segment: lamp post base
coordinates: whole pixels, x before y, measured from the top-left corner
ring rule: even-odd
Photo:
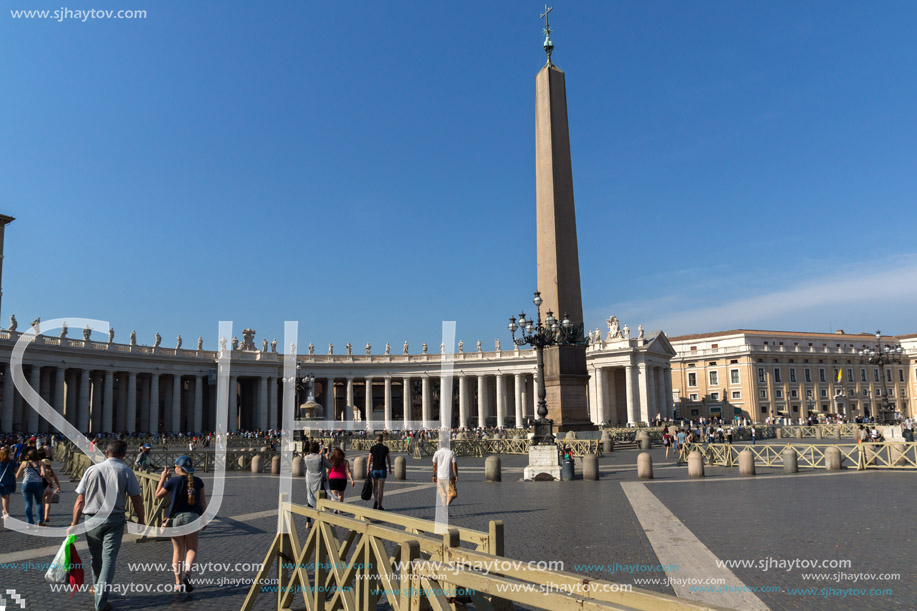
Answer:
[[[546,479],[561,480],[561,467],[559,453],[556,445],[552,443],[549,445],[531,445],[529,449],[529,465],[524,468],[524,480],[528,481]]]

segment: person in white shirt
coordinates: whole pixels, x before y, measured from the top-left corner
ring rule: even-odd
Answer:
[[[433,454],[433,482],[437,483],[437,487],[444,506],[449,506],[456,496],[450,494],[450,489],[454,490],[458,474],[457,463],[454,452],[450,449],[446,447],[441,447]]]

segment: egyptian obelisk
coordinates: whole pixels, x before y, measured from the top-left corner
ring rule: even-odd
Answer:
[[[564,73],[551,62],[553,47],[548,17],[551,8],[547,7],[542,17],[546,19],[544,48],[547,54],[547,61],[536,77],[536,189],[537,211],[537,281],[543,302],[541,309],[544,317],[549,309],[559,319],[566,315],[578,325],[582,325],[583,319],[571,161]],[[546,397],[548,416],[561,431],[591,427],[587,403],[588,374],[586,365],[585,346],[555,346],[546,349],[544,354]]]

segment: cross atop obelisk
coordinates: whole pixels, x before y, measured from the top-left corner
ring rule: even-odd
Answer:
[[[578,324],[583,322],[570,144],[568,125],[564,73],[550,61],[553,44],[550,39],[551,30],[547,19],[551,8],[545,5],[545,44],[548,60],[536,76],[535,126],[536,130],[536,189],[537,267],[538,289],[543,300],[543,310],[565,315]],[[587,406],[587,391],[588,376],[584,346],[556,346],[544,349],[545,379],[549,417],[563,430],[581,429],[590,425]]]
[[[550,38],[550,35],[552,31],[549,22],[549,14],[554,8],[545,5],[545,11],[540,16],[540,18],[545,19],[545,25],[543,32],[545,35],[544,48],[547,55],[547,60],[550,65],[551,62],[551,56],[553,49],[553,43]]]

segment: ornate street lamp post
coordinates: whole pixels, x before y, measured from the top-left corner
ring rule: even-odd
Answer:
[[[301,365],[297,364],[296,380],[297,402],[297,410],[304,405],[306,414],[303,415],[308,418],[313,416],[315,409],[318,405],[314,398],[314,383],[315,377],[311,374],[301,375]],[[305,393],[306,399],[304,403],[300,404],[300,397]]]
[[[884,369],[886,365],[901,364],[903,351],[901,347],[881,343],[882,332],[877,330],[875,334],[876,340],[876,347],[858,351],[858,355],[868,363],[879,367],[882,386],[882,394],[879,413],[876,418],[877,422],[883,424],[897,424],[898,418],[897,401],[893,404],[889,399],[888,387]]]
[[[553,428],[553,421],[546,418],[548,411],[546,401],[543,352],[545,347],[567,345],[584,345],[588,343],[583,334],[583,324],[576,324],[565,314],[562,320],[557,320],[552,312],[548,311],[545,319],[542,323],[540,307],[543,302],[539,292],[535,291],[533,300],[537,313],[535,320],[526,319],[525,313],[520,313],[519,318],[511,317],[508,327],[512,334],[514,344],[518,346],[530,345],[536,350],[537,360],[537,418],[533,424],[533,445],[549,445],[554,443]],[[520,337],[516,337],[517,329],[520,333]]]

